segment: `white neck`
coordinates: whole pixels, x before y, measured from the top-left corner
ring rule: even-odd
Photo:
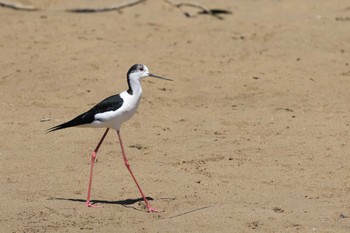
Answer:
[[[142,93],[141,79],[132,75],[131,76],[130,78],[129,76],[128,83],[129,87],[128,92],[129,94],[134,95],[132,94],[141,95]]]

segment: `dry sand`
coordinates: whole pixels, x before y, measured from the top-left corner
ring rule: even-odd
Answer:
[[[187,19],[180,10],[161,0],[152,0],[119,11],[91,14],[77,14],[61,11],[66,8],[95,3],[90,1],[74,1],[25,0],[21,2],[45,9],[37,12],[29,12],[0,8],[0,114],[1,120],[0,161],[0,232],[350,232],[350,164],[349,160],[350,98],[350,2],[346,0],[326,1],[280,0],[195,1],[209,8],[227,9],[234,13],[219,20],[206,14]],[[99,151],[94,177],[92,197],[102,208],[85,208],[85,203],[91,152],[103,133],[103,129],[71,129],[45,134],[46,129],[67,120],[88,109],[103,98],[124,90],[127,86],[125,74],[133,63],[145,63],[153,73],[175,79],[174,83],[149,78],[143,81],[144,95],[137,114],[121,128],[131,165],[147,196],[153,198],[152,205],[165,211],[154,215],[146,212],[137,189],[123,164],[116,134],[111,132]],[[114,1],[98,1],[103,7]]]

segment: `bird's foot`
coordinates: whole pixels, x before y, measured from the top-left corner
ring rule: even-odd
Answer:
[[[103,207],[95,204],[93,204],[89,201],[87,201],[86,204],[87,208],[88,207],[98,208]]]
[[[155,213],[160,212],[164,212],[164,210],[158,210],[154,208],[149,205],[147,207],[149,213]]]

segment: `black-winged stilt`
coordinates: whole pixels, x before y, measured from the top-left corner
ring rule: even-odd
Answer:
[[[91,161],[90,175],[88,189],[86,204],[89,207],[96,207],[90,200],[93,170],[93,169],[97,153],[110,128],[116,130],[120,144],[125,166],[126,166],[136,184],[137,187],[141,194],[149,212],[158,212],[155,208],[151,207],[139,185],[131,169],[126,156],[120,133],[120,128],[122,123],[130,119],[135,113],[139,105],[142,94],[141,79],[148,77],[152,77],[172,81],[172,80],[149,73],[147,66],[140,64],[134,64],[129,70],[127,74],[128,90],[118,94],[109,97],[105,99],[86,112],[65,123],[52,127],[46,131],[50,132],[74,126],[100,128],[107,128],[92,154]]]

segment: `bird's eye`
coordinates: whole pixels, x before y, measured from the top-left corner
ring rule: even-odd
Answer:
[[[144,68],[142,67],[139,68],[140,71],[144,71]]]

